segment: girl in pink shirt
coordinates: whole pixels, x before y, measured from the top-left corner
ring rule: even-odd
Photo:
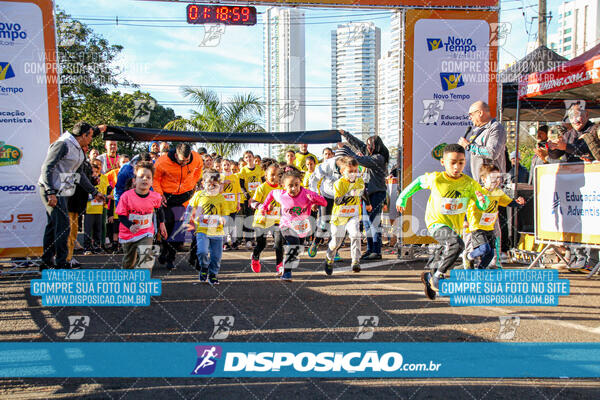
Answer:
[[[291,270],[297,266],[299,262],[299,257],[302,252],[303,248],[304,239],[312,234],[311,209],[319,205],[325,207],[327,203],[324,197],[301,186],[301,174],[297,171],[292,170],[283,174],[281,185],[284,189],[274,190],[270,192],[261,207],[263,214],[272,209],[274,200],[281,205],[281,218],[280,223],[281,233],[284,239],[284,272],[281,278],[284,281],[291,281],[292,274]]]

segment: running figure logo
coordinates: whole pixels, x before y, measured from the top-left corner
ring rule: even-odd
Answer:
[[[219,24],[205,24],[204,27],[205,31],[203,39],[198,47],[215,47],[219,45],[222,37],[225,32],[225,25]]]
[[[198,356],[196,365],[191,375],[208,375],[213,374],[215,370],[217,365],[217,359],[220,359],[222,355],[222,350],[221,346],[196,346],[196,351]]]
[[[437,125],[437,121],[439,120],[441,112],[444,107],[444,101],[440,100],[423,100],[423,105],[424,109],[423,116],[419,123],[428,125],[430,124]]]
[[[152,269],[155,263],[155,258],[159,255],[160,251],[160,246],[154,245],[140,245],[137,250],[138,252],[137,261],[135,265],[135,269]]]
[[[499,334],[498,335],[498,339],[503,340],[512,340],[515,336],[517,328],[520,324],[520,316],[499,316],[500,326]]]
[[[359,316],[357,317],[359,325],[358,331],[354,338],[356,340],[368,340],[372,338],[374,333],[375,329],[378,325],[379,320],[378,316]]]
[[[69,324],[69,330],[65,338],[67,340],[79,340],[83,338],[85,333],[86,328],[89,327],[89,323],[90,319],[89,316],[68,316]]]
[[[223,340],[227,338],[229,334],[233,327],[235,319],[233,316],[213,316],[214,327],[213,332],[209,339],[212,340]]]

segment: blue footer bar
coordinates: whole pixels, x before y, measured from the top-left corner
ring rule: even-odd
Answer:
[[[446,377],[501,378],[520,377],[573,378],[600,377],[600,344],[596,343],[310,343],[243,343],[235,342],[189,343],[34,343],[10,342],[0,344],[0,377],[241,377],[277,378],[282,377],[388,377],[403,378]]]

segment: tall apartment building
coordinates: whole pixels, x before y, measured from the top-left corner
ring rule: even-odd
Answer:
[[[305,16],[303,11],[289,8],[272,7],[265,10],[264,27],[264,90],[266,122],[265,129],[270,132],[305,131],[305,86]],[[269,146],[269,153],[270,157],[276,157],[283,145],[274,144]]]
[[[563,2],[559,7],[558,14],[558,42],[556,46],[557,53],[569,59],[576,57],[600,43],[600,0],[575,0]]]
[[[378,119],[376,132],[382,139],[385,144],[390,150],[398,147],[400,125],[399,121],[400,97],[400,57],[402,34],[400,12],[394,12],[391,21],[391,49],[382,56],[378,61],[378,80],[377,91],[378,95],[377,104],[377,117]]]
[[[351,23],[340,25],[331,34],[332,92],[332,123],[333,129],[344,129],[359,137],[365,138],[376,133],[377,125],[377,61],[380,57],[381,51],[381,30],[371,22],[364,23]]]

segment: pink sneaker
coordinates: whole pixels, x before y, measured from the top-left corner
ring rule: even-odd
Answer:
[[[283,265],[283,263],[280,263],[276,266],[277,276],[282,276],[284,270]]]
[[[252,259],[251,263],[251,267],[254,273],[260,273],[261,269],[261,265],[260,260],[256,259]]]

